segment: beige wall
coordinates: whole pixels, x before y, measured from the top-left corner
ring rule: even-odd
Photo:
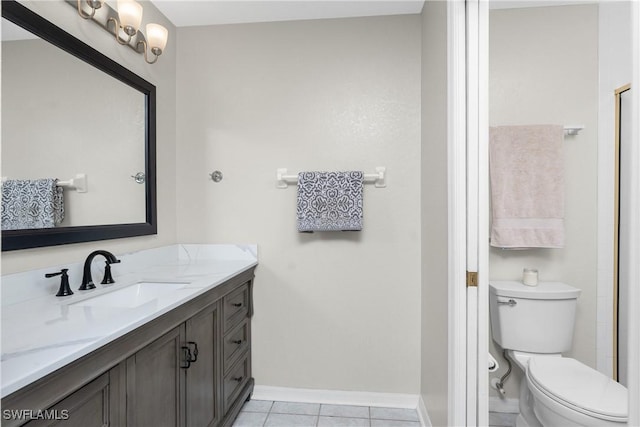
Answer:
[[[577,137],[565,137],[566,197],[565,208],[566,244],[564,249],[545,249],[510,251],[492,248],[490,255],[490,277],[494,280],[520,280],[523,267],[538,267],[542,281],[563,281],[582,290],[578,306],[573,348],[567,355],[575,358],[592,367],[596,367],[597,187],[598,80],[598,5],[580,5],[490,11],[490,125],[532,124],[585,124],[585,128]],[[507,381],[508,397],[517,398],[518,374]],[[501,369],[490,377],[500,377],[507,366],[500,356]],[[490,348],[495,357],[502,354],[491,340]]]
[[[157,175],[158,197],[158,234],[153,236],[113,240],[7,252],[2,252],[2,273],[5,274],[73,262],[81,261],[90,251],[100,248],[119,253],[176,243],[176,207],[175,129],[176,113],[175,104],[176,90],[175,81],[176,53],[177,49],[175,28],[150,2],[142,1],[144,8],[143,27],[148,22],[158,22],[169,28],[169,41],[164,53],[157,63],[153,65],[146,64],[142,56],[135,53],[130,49],[119,45],[108,33],[98,26],[79,17],[73,7],[62,1],[22,1],[21,3],[86,43],[90,45],[155,85],[157,89]],[[102,208],[97,204],[96,209]]]
[[[422,121],[421,176],[422,280],[421,331],[422,342],[421,359],[421,393],[433,426],[447,426],[448,360],[448,303],[448,258],[447,173],[447,4],[443,1],[427,1],[422,12]]]
[[[382,392],[418,393],[420,389],[420,82],[420,16],[402,16],[183,28],[179,29],[178,78],[178,239],[183,242],[258,243],[260,263],[257,271],[253,341],[253,369],[258,385]],[[370,174],[377,165],[388,167],[388,187],[381,190],[367,184],[364,193],[364,228],[362,232],[301,234],[296,232],[296,186],[284,190],[275,188],[276,169],[286,167],[290,173],[307,170],[362,170]],[[213,183],[206,175],[217,168],[225,174],[222,183]]]

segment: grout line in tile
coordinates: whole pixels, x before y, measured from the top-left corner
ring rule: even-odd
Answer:
[[[265,427],[270,414],[281,414],[273,411],[276,401],[272,401],[272,402],[267,412],[260,412],[268,414],[261,426]],[[371,406],[367,406],[368,417],[366,418],[371,422],[372,420],[383,421],[392,421],[390,420],[384,420],[376,418],[372,418]],[[317,427],[319,424],[319,420],[321,415],[322,409],[322,405],[326,404],[319,404],[319,410],[317,415],[309,414],[306,415],[316,416],[316,421],[315,426]],[[366,419],[362,417],[340,415],[335,417],[347,418]],[[297,403],[295,402],[283,402],[286,403]],[[334,405],[340,405],[339,403]],[[351,405],[345,405],[348,406],[353,406]]]
[[[330,417],[337,418],[345,418],[366,419],[371,419],[370,408],[371,407],[367,407],[367,410],[368,414],[366,417],[362,416],[350,415],[346,415],[342,414],[338,415],[322,415],[322,406],[330,405],[331,406],[359,406],[361,405],[356,405],[328,404],[321,404],[320,408],[320,412],[318,416]]]

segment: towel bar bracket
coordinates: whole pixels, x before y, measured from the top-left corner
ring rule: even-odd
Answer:
[[[386,167],[375,167],[376,173],[372,174],[364,174],[363,182],[373,183],[376,188],[386,188]],[[280,189],[284,189],[288,188],[289,184],[297,185],[298,175],[287,175],[288,170],[285,168],[278,168],[276,171],[276,187]]]
[[[564,132],[566,136],[574,136],[578,135],[580,131],[584,129],[586,127],[583,125],[568,125],[564,126]]]
[[[385,188],[386,186],[386,168],[384,167],[375,167],[376,171],[377,177],[375,178],[374,185],[377,188]],[[366,179],[366,174],[365,177]]]
[[[276,180],[276,187],[280,189],[284,189],[288,188],[288,184],[286,180],[285,176],[287,173],[287,169],[285,168],[280,168],[276,171],[277,173]],[[295,180],[297,184],[297,176],[295,176]],[[289,178],[291,177],[286,177]]]
[[[71,180],[63,181],[59,180],[58,183],[59,186],[68,187],[74,189],[79,193],[85,193],[88,191],[87,184],[87,178],[86,174],[80,173],[81,174],[76,174],[75,178],[69,179]]]

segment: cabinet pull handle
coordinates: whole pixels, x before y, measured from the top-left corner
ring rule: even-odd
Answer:
[[[189,341],[188,344],[194,346],[194,349],[192,353],[193,355],[193,359],[190,361],[192,362],[196,362],[198,357],[198,352],[199,354],[197,343],[192,341]]]
[[[241,340],[232,340],[231,342],[234,344],[240,345],[244,342]]]
[[[242,307],[243,305],[243,303],[232,303],[232,306],[237,307]]]
[[[189,341],[186,346],[181,347],[184,353],[184,361],[185,365],[180,368],[186,369],[190,368],[191,364],[197,361],[198,356],[198,352],[197,342]],[[192,344],[194,348],[192,352],[190,347]]]
[[[186,369],[190,368],[191,363],[192,361],[192,357],[191,353],[190,348],[186,346],[181,347],[184,353],[184,358],[183,362],[186,364],[180,367]]]
[[[232,380],[239,382],[240,382],[244,379],[243,378],[242,376],[238,377],[233,377]]]

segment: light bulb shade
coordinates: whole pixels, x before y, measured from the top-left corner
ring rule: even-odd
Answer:
[[[168,30],[160,24],[151,23],[146,25],[146,37],[149,49],[153,50],[156,49],[163,51],[167,43],[168,35]]]
[[[142,5],[133,0],[118,0],[117,3],[118,13],[120,24],[122,28],[130,27],[137,32],[140,27],[142,19],[142,15],[143,11]]]

